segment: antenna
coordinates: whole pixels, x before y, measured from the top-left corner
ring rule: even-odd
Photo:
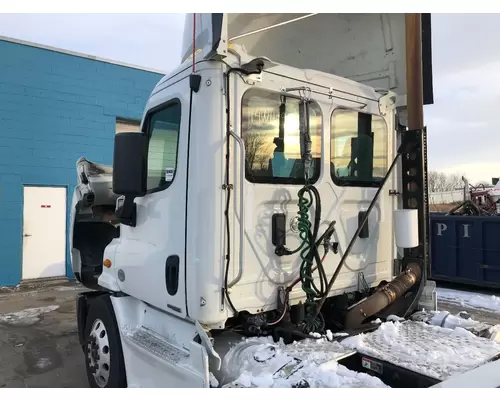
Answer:
[[[193,28],[192,47],[192,72],[194,75],[195,71],[195,63],[196,43],[196,13],[193,13]]]
[[[195,58],[196,54],[196,13],[193,13],[193,26],[192,49],[192,72],[189,78],[190,80],[190,87],[193,92],[197,93],[199,90],[201,82],[201,75],[197,75],[195,72],[195,66],[196,62]]]

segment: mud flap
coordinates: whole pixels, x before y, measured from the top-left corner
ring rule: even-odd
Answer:
[[[200,322],[196,321],[195,325],[202,344],[207,352],[207,356],[210,356],[209,361],[212,361],[212,366],[217,370],[219,370],[221,366],[221,359],[219,355],[215,350],[207,334],[199,323]]]
[[[79,343],[83,351],[84,345],[84,335],[85,323],[87,315],[87,298],[85,294],[79,294],[77,297],[77,303],[76,307],[77,315],[77,324]]]
[[[82,347],[85,346],[84,333],[85,329],[85,325],[89,308],[91,304],[93,299],[100,296],[111,295],[111,293],[98,291],[90,291],[88,292],[83,292],[77,295],[76,304],[77,321],[77,325],[79,342]]]

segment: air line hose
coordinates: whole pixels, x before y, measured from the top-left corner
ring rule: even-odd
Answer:
[[[317,239],[321,215],[321,202],[318,190],[313,185],[306,185],[298,191],[298,224],[299,236],[301,240],[300,250],[301,263],[299,273],[302,289],[306,296],[305,308],[306,316],[306,323],[304,328],[308,333],[312,331],[320,331],[324,329],[324,322],[321,318],[315,318],[316,314],[316,300],[322,297],[328,282],[318,250],[318,241]],[[316,261],[320,283],[319,289],[313,279],[313,261]],[[309,211],[315,199],[315,212],[314,225],[309,220]]]
[[[284,91],[292,91],[297,90],[302,93],[299,108],[300,132],[300,146],[301,156],[304,172],[304,186],[298,191],[298,229],[301,242],[298,248],[292,251],[281,246],[276,249],[276,255],[291,255],[300,251],[301,262],[298,280],[289,285],[286,291],[288,295],[299,280],[306,297],[305,305],[306,319],[302,328],[305,333],[324,330],[325,323],[321,315],[317,315],[316,301],[324,296],[328,281],[318,249],[323,239],[329,240],[333,232],[334,223],[331,223],[318,240],[318,234],[321,217],[321,201],[319,192],[313,185],[309,184],[309,173],[312,162],[312,156],[309,117],[309,99],[304,95],[308,88],[291,88]],[[286,111],[286,96],[282,96],[280,108],[280,138],[284,138],[284,119]],[[320,282],[319,289],[312,276],[315,269],[318,270]],[[309,212],[314,204],[314,223],[309,220]],[[329,246],[325,245],[325,256]],[[316,268],[312,268],[315,261]]]

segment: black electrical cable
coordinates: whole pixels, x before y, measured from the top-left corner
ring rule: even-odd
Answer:
[[[361,231],[366,223],[371,212],[382,190],[392,171],[396,165],[398,160],[402,153],[402,146],[401,144],[397,151],[397,154],[390,166],[380,185],[365,214],[364,217],[359,225],[343,255],[335,271],[328,284],[326,291],[317,306],[316,311],[316,318],[320,313],[321,309],[326,301],[327,297],[333,286],[343,266],[345,261],[350,253]]]
[[[224,279],[223,293],[234,313],[237,317],[238,312],[231,300],[229,293],[228,282],[231,250],[230,243],[230,228],[229,213],[231,193],[230,178],[229,180],[230,170],[230,138],[231,134],[230,115],[230,74],[233,72],[238,72],[245,75],[260,74],[262,70],[250,71],[240,68],[232,68],[230,67],[226,74],[226,150],[225,181],[225,189],[227,193],[226,205],[224,210],[226,225],[227,243],[225,259],[226,261]],[[240,179],[244,179],[242,176]]]

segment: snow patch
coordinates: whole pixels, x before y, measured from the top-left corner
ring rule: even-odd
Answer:
[[[376,331],[344,339],[341,344],[366,355],[374,357],[422,374],[441,380],[445,380],[454,375],[466,372],[489,360],[500,353],[500,344],[490,340],[476,336],[461,326],[452,329],[429,325],[423,322],[410,321],[402,323],[396,321],[383,323]]]
[[[40,321],[43,314],[48,313],[55,310],[60,307],[57,305],[52,305],[43,307],[25,309],[17,312],[2,314],[0,314],[0,323],[19,326],[27,325],[31,325]]]
[[[471,332],[461,327],[456,327],[455,329],[454,327],[452,334],[451,332],[451,336],[458,337],[475,337],[475,335]]]
[[[282,341],[274,343],[271,338],[253,338],[243,340],[231,349],[224,358],[222,370],[224,376],[222,380],[223,387],[262,387],[271,388],[310,387],[315,388],[362,387],[377,388],[388,387],[379,378],[363,373],[352,371],[337,363],[336,359],[351,352],[337,342],[329,342],[325,337],[318,340],[308,339],[287,345]]]
[[[450,303],[458,304],[465,308],[480,309],[488,311],[500,312],[500,297],[492,295],[481,294],[442,288],[437,288],[436,291],[438,300]]]
[[[80,286],[62,286],[60,287],[56,287],[55,290],[58,291],[62,292],[71,291],[76,291],[82,289]]]
[[[50,358],[44,357],[42,358],[40,358],[35,365],[35,367],[39,369],[43,369],[48,367],[52,365],[52,362]]]
[[[404,321],[404,318],[394,315],[389,315],[386,320],[388,322],[394,322],[398,321],[399,322]]]

